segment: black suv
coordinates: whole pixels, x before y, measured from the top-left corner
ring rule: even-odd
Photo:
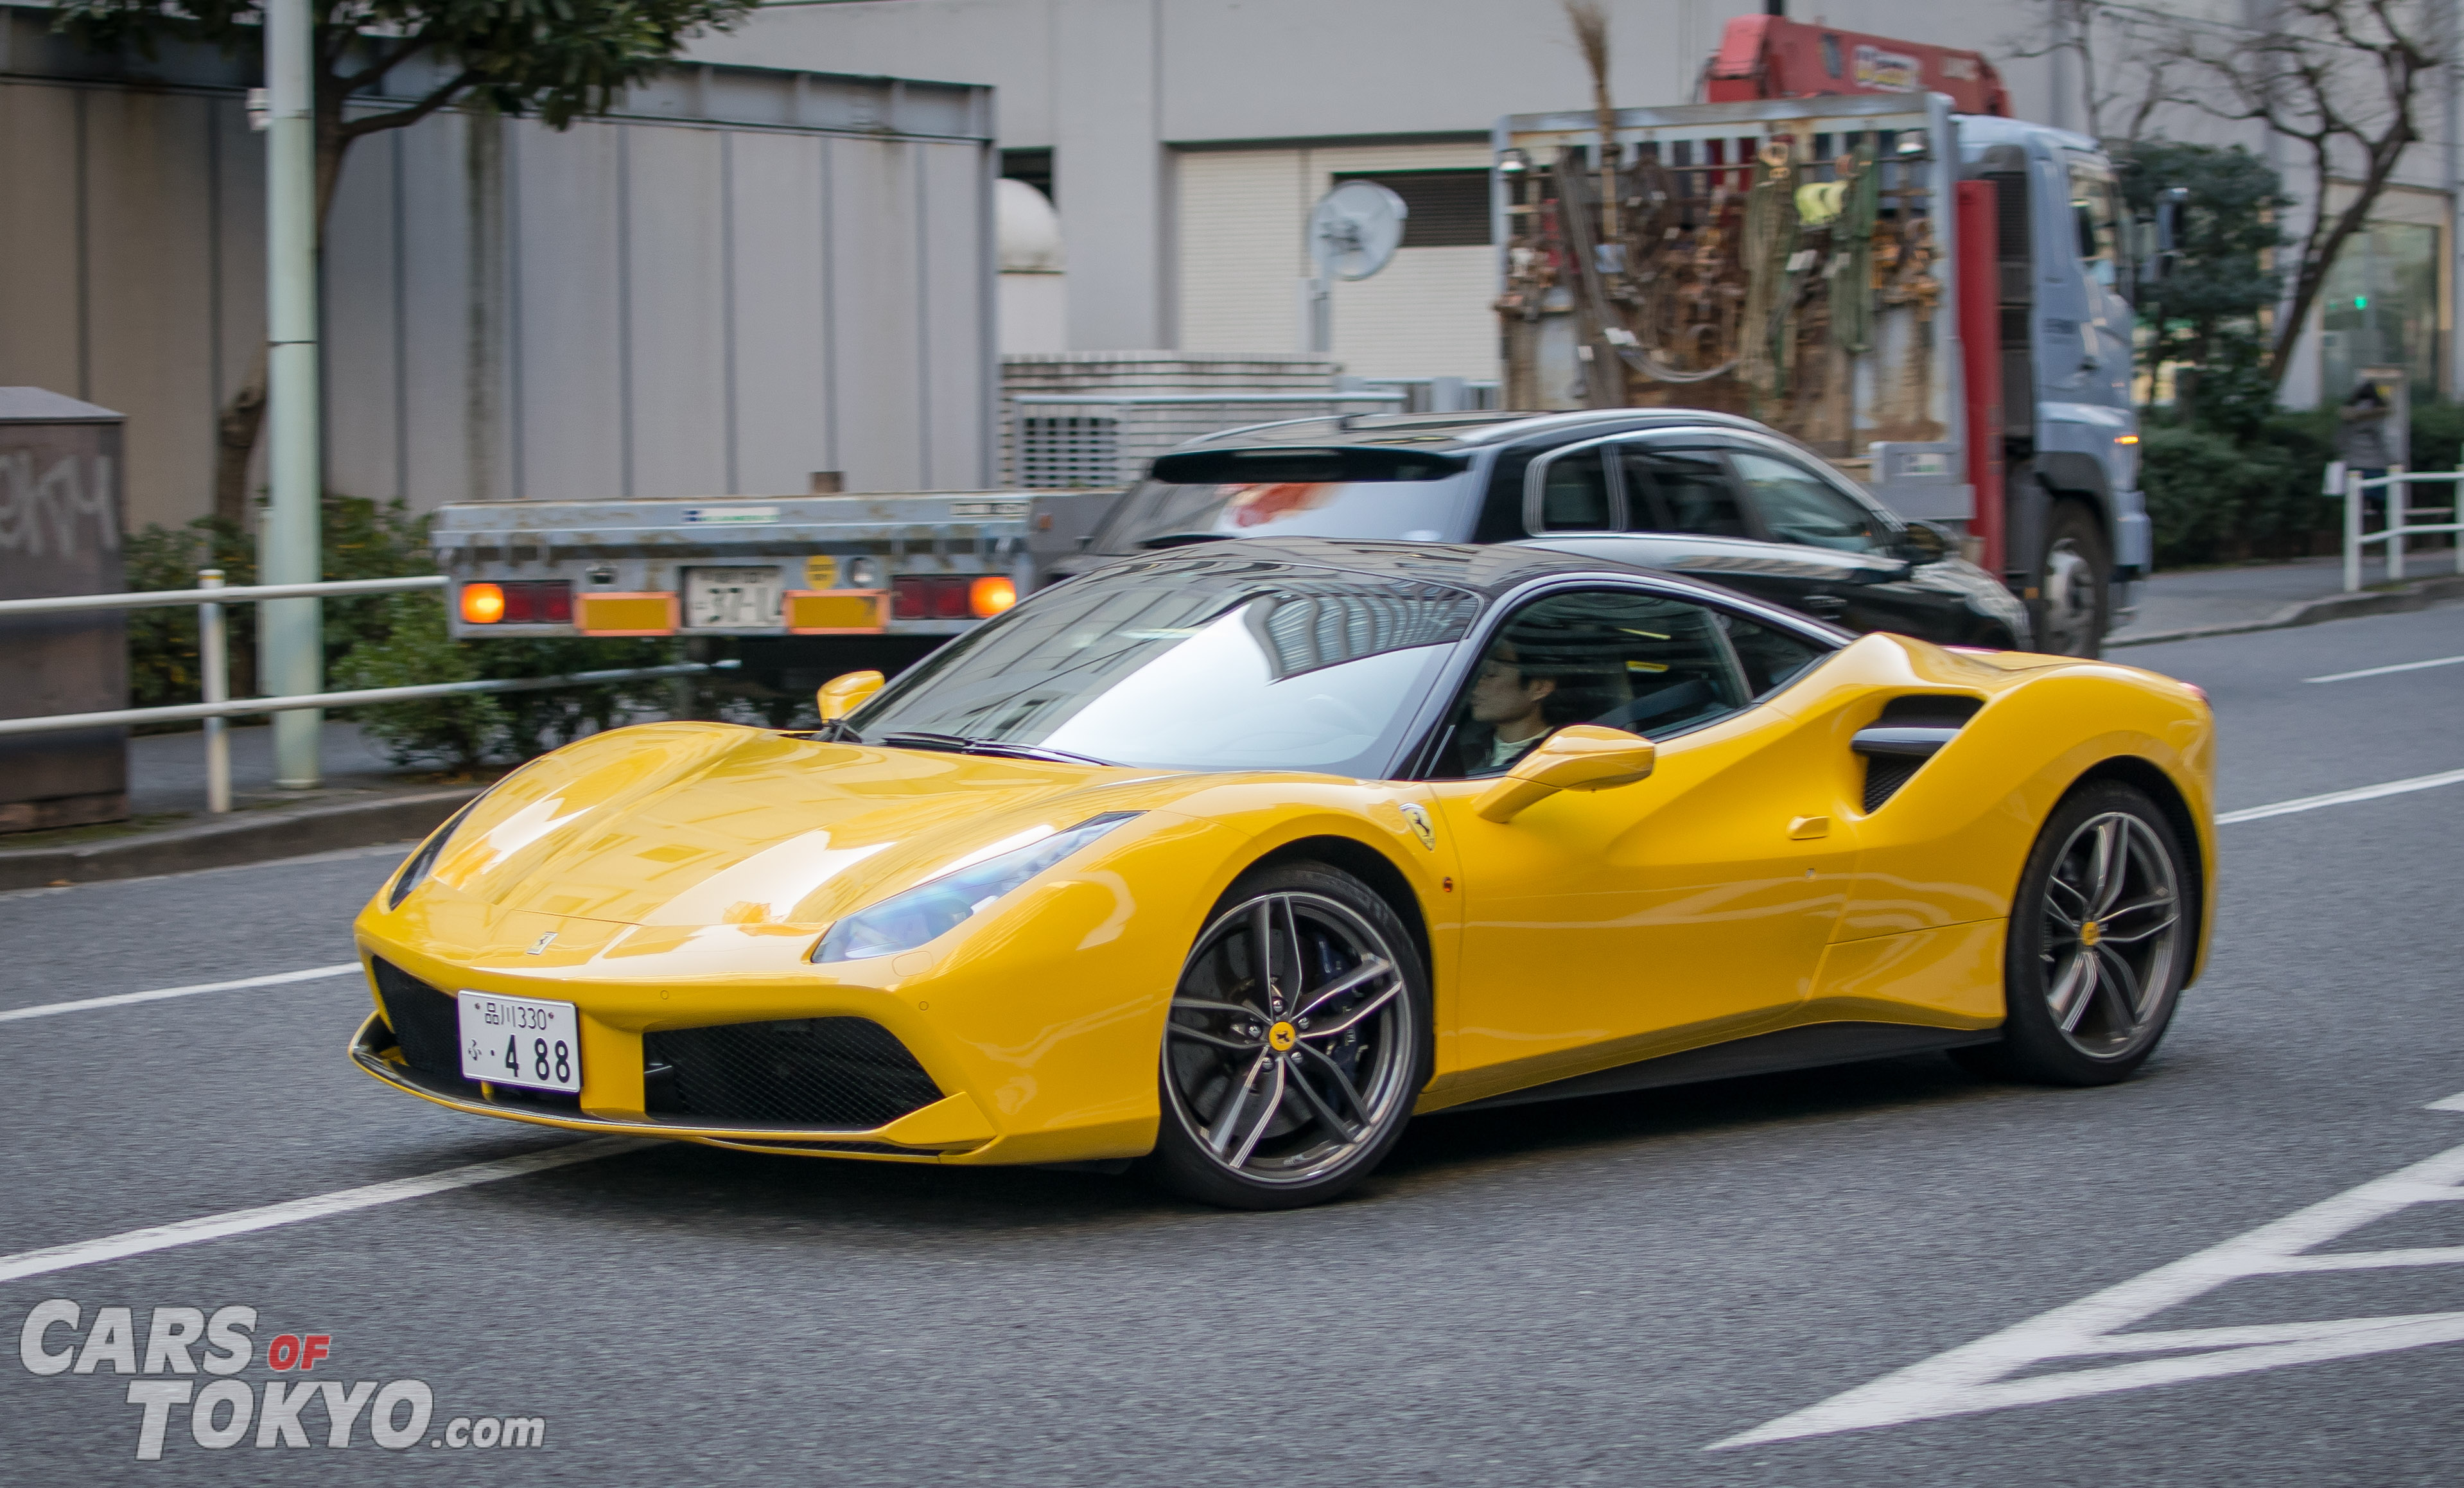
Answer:
[[[1113,557],[1233,537],[1316,536],[1537,545],[1708,580],[1858,631],[1892,631],[1941,643],[2013,649],[2028,643],[2027,610],[1994,577],[1962,558],[1941,530],[1902,520],[1804,447],[1750,420],[1697,410],[1619,410],[1535,415],[1487,413],[1371,416],[1296,421],[1228,430],[1195,441],[1155,461],[1152,477],[1124,496],[1090,541],[1090,554]]]

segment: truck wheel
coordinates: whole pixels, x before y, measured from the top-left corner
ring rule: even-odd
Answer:
[[[2036,606],[2039,627],[2035,649],[2046,653],[2085,657],[2098,657],[2109,621],[2112,559],[2107,541],[2094,511],[2081,501],[2057,501],[2051,514],[2046,547],[2037,567],[2040,599]]]

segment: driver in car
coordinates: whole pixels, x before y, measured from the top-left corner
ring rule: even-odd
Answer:
[[[1511,641],[1501,638],[1485,657],[1467,698],[1469,719],[1462,733],[1460,749],[1466,778],[1502,775],[1552,731],[1546,704],[1559,690],[1554,677],[1527,675],[1521,667],[1517,649]]]

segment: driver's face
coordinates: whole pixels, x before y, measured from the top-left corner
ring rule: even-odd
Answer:
[[[1501,645],[1482,665],[1469,695],[1472,720],[1492,726],[1525,719],[1539,711],[1541,700],[1555,689],[1551,679],[1526,680],[1518,668],[1514,650],[1510,645]]]

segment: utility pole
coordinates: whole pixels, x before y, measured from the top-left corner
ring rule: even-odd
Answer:
[[[268,420],[271,501],[260,534],[260,582],[280,584],[320,580],[321,443],[319,418],[313,27],[308,0],[265,0],[264,60],[269,120],[267,133]],[[264,696],[321,691],[321,601],[308,598],[265,602],[260,608],[260,672]],[[321,711],[306,711],[273,714],[276,785],[308,789],[320,783]]]

